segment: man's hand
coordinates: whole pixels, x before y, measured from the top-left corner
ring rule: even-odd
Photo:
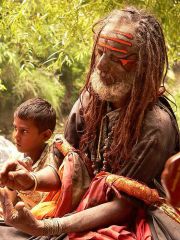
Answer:
[[[28,209],[26,209],[23,202],[18,202],[15,206],[15,208],[9,198],[8,193],[7,195],[6,189],[2,189],[1,187],[0,192],[0,199],[2,206],[4,218],[5,223],[18,229],[28,234],[36,236],[42,235],[44,226],[42,221],[38,221],[32,214]]]
[[[3,212],[1,205],[0,203],[0,219],[4,219]]]
[[[22,162],[24,161],[16,160],[18,161],[14,161],[8,162],[4,164],[2,169],[0,172],[0,185],[1,187],[6,186],[11,189],[16,190],[26,190],[31,189],[34,185],[34,179],[31,175],[27,168],[26,163]]]

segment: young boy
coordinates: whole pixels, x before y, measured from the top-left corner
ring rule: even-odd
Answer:
[[[55,128],[56,122],[56,113],[54,109],[49,102],[43,99],[39,98],[33,98],[28,100],[23,103],[15,110],[14,115],[14,120],[13,124],[14,128],[13,135],[17,149],[20,152],[24,153],[24,161],[29,161],[26,159],[31,159],[28,163],[31,171],[35,172],[49,165],[53,166],[56,170],[58,167],[58,160],[52,153],[50,147],[47,142],[50,138]],[[31,190],[29,191],[8,191],[15,203],[19,198],[25,202],[26,207],[30,209],[34,206],[41,201],[42,197],[43,197],[48,193],[39,192]]]

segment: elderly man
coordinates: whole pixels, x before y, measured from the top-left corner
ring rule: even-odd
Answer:
[[[83,161],[76,170],[80,174],[82,170],[81,165],[85,166],[91,179],[96,176],[92,181],[85,195],[73,214],[63,216],[67,213],[75,210],[70,206],[66,212],[61,213],[67,205],[68,199],[54,215],[52,219],[37,220],[21,203],[13,207],[5,192],[1,191],[1,197],[6,223],[18,229],[31,235],[40,236],[47,235],[41,239],[49,239],[51,235],[58,235],[57,239],[61,239],[61,233],[67,233],[66,239],[149,239],[156,238],[156,227],[152,229],[146,220],[146,207],[142,202],[143,192],[139,182],[144,183],[150,187],[154,187],[155,181],[157,186],[166,160],[179,150],[179,134],[174,116],[165,98],[161,96],[168,63],[164,37],[160,25],[153,16],[133,8],[113,12],[95,25],[94,30],[95,39],[90,68],[86,83],[79,99],[75,104],[70,114],[65,131],[65,137],[78,151]],[[32,188],[42,191],[58,190],[60,186],[59,179],[50,166],[38,173],[29,174],[26,169],[15,163],[7,165],[1,173],[1,184],[12,188],[25,190]],[[125,177],[121,189],[125,185],[128,186],[121,191],[114,186],[116,179],[107,185],[109,173]],[[173,219],[172,231],[177,230],[178,225]],[[166,239],[166,235],[162,229],[160,239]],[[67,167],[63,174],[67,176],[69,171]],[[173,232],[172,239],[179,238]],[[72,159],[69,158],[68,166],[71,166]],[[19,171],[12,172],[18,167]],[[147,197],[144,202],[149,202]],[[62,182],[62,188],[66,185]],[[24,239],[29,238],[25,235]]]

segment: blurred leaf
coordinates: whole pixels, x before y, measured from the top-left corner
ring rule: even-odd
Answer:
[[[119,0],[63,0],[19,0],[13,1],[11,0],[1,1],[0,14],[0,80],[0,89],[1,93],[0,98],[1,103],[0,112],[2,112],[11,105],[15,108],[19,103],[30,97],[37,96],[41,96],[48,99],[57,108],[60,115],[62,107],[68,112],[80,89],[83,85],[92,50],[92,24],[115,8],[120,9],[127,5],[133,5],[142,9],[142,7],[155,14],[161,23],[164,31],[167,45],[170,65],[170,69],[168,73],[169,82],[168,87],[173,90],[173,94],[179,99],[177,92],[177,88],[173,88],[180,80],[174,76],[173,69],[173,65],[179,61],[178,48],[180,44],[179,31],[180,9],[179,1],[171,0],[125,0],[127,1]],[[66,101],[70,102],[68,107],[63,105]],[[3,91],[6,87],[7,91]]]

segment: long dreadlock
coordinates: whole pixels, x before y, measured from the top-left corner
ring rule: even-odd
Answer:
[[[133,8],[128,8],[120,11],[118,10],[113,11],[109,16],[100,21],[95,25],[98,29],[94,30],[95,38],[91,60],[90,70],[87,76],[87,80],[83,91],[88,91],[90,95],[90,101],[87,107],[83,111],[83,115],[85,126],[85,131],[80,142],[80,148],[82,152],[87,144],[95,140],[98,136],[98,131],[101,120],[106,111],[105,106],[105,102],[101,101],[91,87],[90,77],[93,72],[95,67],[96,51],[96,47],[99,36],[104,27],[108,24],[110,19],[113,17],[119,18],[119,21],[123,17],[136,28],[135,35],[136,41],[139,48],[139,53],[137,66],[136,77],[134,80],[130,99],[126,106],[122,109],[123,117],[117,123],[115,127],[114,136],[111,148],[108,154],[109,158],[117,161],[122,160],[126,160],[130,158],[133,145],[136,143],[140,135],[145,114],[148,108],[157,102],[160,85],[164,85],[164,81],[168,67],[168,60],[164,37],[161,27],[157,20],[153,16],[146,13],[144,11]]]

